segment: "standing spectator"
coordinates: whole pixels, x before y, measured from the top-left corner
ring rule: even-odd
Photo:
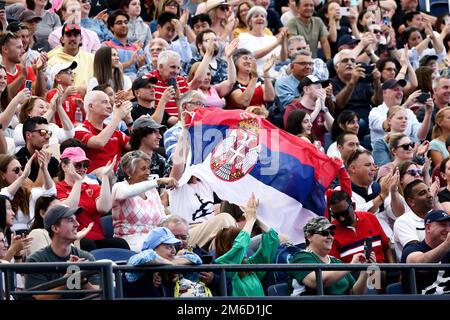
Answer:
[[[92,162],[88,170],[89,173],[101,167],[106,165],[108,161],[112,161],[115,156],[120,159],[122,152],[129,150],[129,137],[123,133],[116,129],[120,121],[126,117],[131,111],[131,102],[124,102],[119,105],[112,106],[106,93],[99,91],[89,91],[84,98],[84,107],[87,117],[82,126],[76,127],[75,132],[75,138],[78,139],[88,147],[87,156]],[[112,113],[113,117],[110,123],[105,126],[102,122]],[[116,163],[114,170],[118,167]]]
[[[314,9],[314,5],[313,0],[296,0],[297,11],[298,15],[287,22],[288,31],[290,36],[295,35],[302,35],[310,47],[313,58],[318,57],[318,43],[320,42],[323,51],[323,55],[326,61],[332,58],[330,46],[328,40],[328,32],[326,26],[319,17],[313,17]]]
[[[231,40],[231,33],[235,24],[235,20],[234,16],[230,15],[230,4],[225,0],[207,0],[206,3],[206,12],[210,17],[212,22],[211,27],[216,33],[221,41],[228,42]]]
[[[141,17],[141,5],[139,0],[122,0],[120,5],[121,9],[125,11],[129,16],[130,18],[128,26],[128,35],[127,37],[130,42],[134,43],[139,41],[142,45],[140,46],[144,47],[148,45],[152,39],[152,35],[149,26],[145,23]]]
[[[271,6],[270,5],[271,0],[255,0],[254,2],[256,6],[260,6],[264,8],[267,12],[267,28],[271,31],[273,35],[276,35],[283,30],[283,25],[280,18],[280,13],[279,13]]]

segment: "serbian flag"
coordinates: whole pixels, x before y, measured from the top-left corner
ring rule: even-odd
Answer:
[[[296,243],[304,242],[303,226],[313,217],[324,214],[326,205],[324,193],[340,170],[341,163],[321,152],[313,145],[302,139],[279,129],[260,116],[241,110],[225,110],[214,108],[200,108],[186,118],[186,122],[190,135],[190,150],[185,171],[179,182],[182,186],[193,175],[210,185],[219,198],[244,207],[253,191],[259,201],[258,217],[265,223],[280,233],[286,234]]]

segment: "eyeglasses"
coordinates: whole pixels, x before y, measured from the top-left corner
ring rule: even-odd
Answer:
[[[78,170],[82,168],[86,169],[89,168],[90,164],[89,162],[77,162],[79,163],[74,163],[74,165],[75,169],[79,169]]]
[[[190,101],[186,103],[191,104],[196,106],[199,107],[205,107],[205,104],[203,102],[197,101]]]
[[[334,234],[334,231],[328,230],[323,231],[314,233],[322,236],[324,237],[333,236],[334,236],[335,232]]]
[[[13,172],[16,174],[18,174],[23,170],[22,167],[15,167],[17,168],[13,168],[12,171]]]
[[[415,144],[414,142],[410,142],[410,143],[403,144],[396,147],[397,148],[402,148],[406,151],[407,151],[414,148]]]
[[[252,56],[248,55],[244,55],[240,57],[242,58],[242,59],[246,61],[250,60],[254,60],[255,58]]]
[[[373,29],[372,32],[376,34],[381,34],[382,32],[382,31],[377,29]]]
[[[297,64],[303,66],[313,66],[314,64],[314,62],[292,62],[292,64]]]
[[[43,136],[49,135],[50,138],[52,135],[52,131],[44,129],[37,129],[35,130],[30,131],[33,132],[37,132],[41,135],[39,136],[45,137]]]
[[[154,48],[150,49],[150,52],[159,52],[163,51],[163,48]]]
[[[128,25],[129,21],[127,20],[118,20],[120,21],[115,21],[114,24],[117,25]]]
[[[226,11],[230,8],[229,7],[225,5],[222,5],[217,7],[219,10]]]
[[[189,235],[174,235],[175,237],[176,238],[180,240],[185,241],[189,239],[190,238]]]
[[[341,217],[346,217],[350,215],[350,213],[352,205],[350,203],[347,208],[343,211],[339,212],[333,212],[330,208],[330,211],[332,215],[335,219],[337,219]]]
[[[410,169],[405,172],[409,174],[412,176],[416,176],[418,175],[422,177],[424,176],[424,174],[423,170],[419,169]]]
[[[353,58],[344,58],[339,62],[345,63],[352,62],[350,63],[355,63],[356,60]]]

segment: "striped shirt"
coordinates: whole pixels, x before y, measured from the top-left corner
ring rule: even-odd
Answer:
[[[160,75],[158,70],[155,70],[154,72],[147,74],[147,77],[157,77],[158,81],[155,86],[155,106],[157,106],[164,92],[169,85],[167,82],[163,81]],[[165,105],[165,110],[169,115],[173,116],[178,117],[178,111],[176,103],[174,99],[172,99]],[[185,78],[181,76],[177,76],[176,81],[181,96],[183,94],[190,89],[189,88],[188,84]]]

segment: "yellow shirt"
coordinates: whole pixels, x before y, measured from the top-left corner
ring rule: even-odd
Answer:
[[[52,50],[48,54],[49,59],[48,62],[48,66],[50,70],[55,65],[59,63],[71,63],[72,61],[76,61],[78,65],[74,72],[73,78],[74,80],[74,86],[80,87],[81,86],[87,86],[88,82],[93,76],[93,69],[94,55],[80,49],[76,56],[72,56],[63,52],[63,46],[59,46]]]
[[[241,27],[239,28],[235,28],[232,33],[233,39],[238,37],[241,33],[249,32],[249,28],[247,27]],[[267,35],[273,35],[273,34],[270,29],[266,27],[264,30],[264,34]]]

